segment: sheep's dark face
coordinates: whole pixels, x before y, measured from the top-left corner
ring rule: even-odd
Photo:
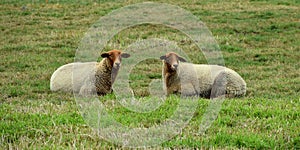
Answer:
[[[111,66],[115,69],[119,69],[121,65],[122,58],[126,58],[130,57],[130,54],[121,52],[120,50],[112,50],[105,53],[103,53],[102,52],[101,57],[106,58],[108,58],[110,60]]]
[[[176,71],[179,65],[179,61],[184,62],[186,62],[186,60],[175,53],[173,52],[169,52],[171,53],[167,53],[166,55],[160,57],[160,59],[164,61],[168,68],[174,71]]]

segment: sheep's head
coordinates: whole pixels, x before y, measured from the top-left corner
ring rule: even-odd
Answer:
[[[167,54],[160,57],[160,59],[164,61],[164,62],[167,66],[169,68],[174,71],[176,71],[178,67],[180,61],[181,62],[186,62],[186,60],[185,59],[181,57],[177,54],[173,52],[171,52],[167,53]]]
[[[119,69],[121,65],[121,62],[122,58],[126,58],[130,57],[130,54],[122,52],[119,50],[112,50],[101,54],[101,57],[104,58],[108,58],[109,62],[110,60],[110,65],[115,69]]]

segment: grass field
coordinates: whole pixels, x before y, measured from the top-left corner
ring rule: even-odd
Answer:
[[[211,31],[220,46],[226,66],[235,70],[246,80],[248,89],[246,97],[225,100],[217,119],[213,123],[211,127],[201,135],[197,134],[202,117],[210,101],[206,99],[198,99],[198,108],[189,124],[178,135],[154,148],[212,148],[221,149],[225,148],[234,149],[244,148],[255,149],[300,149],[300,40],[300,1],[286,0],[259,0],[233,1],[227,0],[193,1],[194,0],[180,1],[171,0],[155,2],[164,2],[179,6],[189,11],[206,24]],[[80,114],[73,95],[62,93],[54,93],[49,90],[49,83],[51,75],[60,65],[73,62],[77,48],[86,31],[101,17],[118,8],[143,1],[92,1],[50,0],[46,3],[41,0],[5,0],[0,2],[0,28],[1,32],[0,43],[0,149],[84,149],[123,148],[121,146],[110,143],[98,136],[85,122]],[[193,63],[207,63],[202,57],[193,58],[198,49],[189,38],[170,28],[158,25],[143,24],[124,30],[114,37],[104,49],[124,49],[136,40],[151,38],[160,38],[175,41],[192,59]],[[148,127],[159,123],[171,115],[178,99],[175,95],[167,98],[167,103],[151,113],[135,113],[124,108],[115,101],[114,95],[106,95],[103,101],[117,121],[128,127]],[[130,85],[138,97],[149,97],[148,86],[151,80],[161,78],[161,61],[153,59],[141,62],[130,74]]]

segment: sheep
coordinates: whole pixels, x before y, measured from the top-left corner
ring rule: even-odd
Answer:
[[[181,94],[184,96],[198,96],[206,98],[216,98],[222,96],[228,97],[230,98],[244,96],[246,93],[246,83],[242,77],[236,72],[226,67],[216,65],[196,64],[187,63],[185,59],[173,52],[171,52],[159,57],[163,62],[163,66],[162,75],[164,84],[163,87],[167,95],[175,93]]]
[[[118,73],[121,63],[122,58],[126,58],[130,57],[130,54],[122,52],[119,50],[112,50],[101,54],[102,60],[99,62],[87,62],[83,63],[77,62],[64,65],[58,68],[52,75],[50,81],[50,90],[53,91],[74,92],[72,93],[85,96],[90,95],[97,93],[97,95],[105,95],[112,92],[112,86]]]

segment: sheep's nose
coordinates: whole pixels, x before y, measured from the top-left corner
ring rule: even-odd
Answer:
[[[178,64],[174,64],[173,67],[176,69],[178,66]]]

